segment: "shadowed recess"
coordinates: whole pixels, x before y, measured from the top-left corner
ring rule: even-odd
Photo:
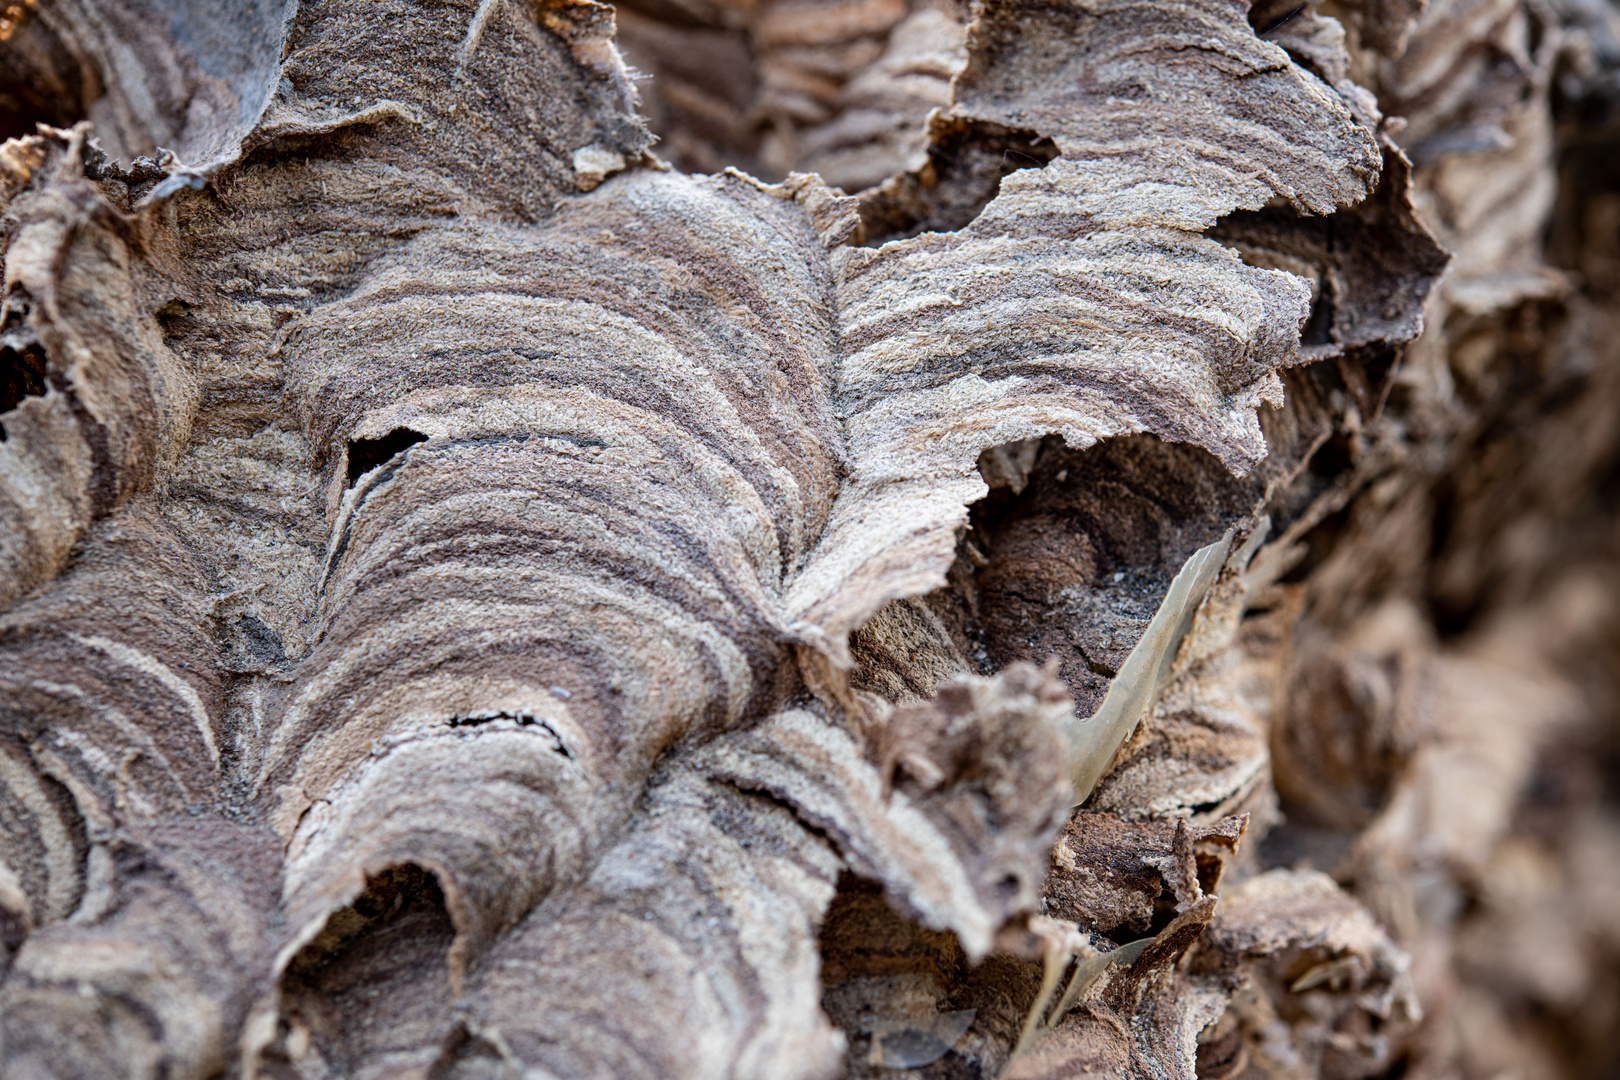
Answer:
[[[396,428],[380,438],[362,438],[351,440],[348,445],[347,487],[352,487],[363,475],[415,445],[427,441],[428,436],[406,428]]]
[[[52,31],[39,16],[34,2],[8,2],[0,6],[0,141],[34,134],[39,122],[64,128],[85,117],[86,95],[97,89],[99,81],[92,73],[81,73],[75,60],[59,36]]]
[[[871,246],[929,231],[950,232],[965,228],[999,194],[1003,179],[1019,170],[1043,168],[1061,154],[1054,140],[1029,129],[957,118],[932,124],[928,160],[916,171],[893,177],[863,197],[861,207],[864,245]]]
[[[110,156],[124,162],[170,150],[188,165],[203,166],[235,155],[240,138],[258,118],[278,83],[283,27],[292,9],[288,0],[234,0],[231,4],[186,0],[18,0],[0,6],[0,139],[34,134],[36,122],[64,128],[86,118],[94,123],[99,146]]]
[[[1213,455],[1191,446],[1140,435],[1115,438],[1079,452],[1052,438],[1041,443],[1018,494],[1010,486],[996,487],[974,510],[974,538],[984,562],[976,574],[977,603],[987,656],[994,668],[1019,660],[1041,663],[1055,655],[1081,715],[1095,712],[1120,666],[1140,638],[1174,576],[1193,551],[1220,538],[1228,526],[1252,512],[1263,499],[1268,470],[1262,468],[1244,479],[1234,478]]]
[[[455,933],[437,879],[427,870],[408,863],[369,877],[365,892],[351,905],[332,914],[322,932],[296,956],[283,979],[280,1023],[284,1036],[280,1050],[267,1056],[265,1072],[272,1076],[305,1075],[323,1065],[337,1075],[355,1078],[412,1075],[430,1066],[451,1028],[450,990],[445,957]]]
[[[44,395],[46,391],[46,378],[47,366],[44,351],[36,344],[29,344],[20,349],[10,346],[0,346],[0,414],[8,413],[17,408],[26,397]],[[0,423],[0,442],[6,439],[4,423]]]

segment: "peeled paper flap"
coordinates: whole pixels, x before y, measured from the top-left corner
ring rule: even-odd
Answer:
[[[1221,540],[1195,552],[1176,575],[1148,627],[1113,680],[1099,710],[1089,718],[1075,718],[1066,725],[1076,804],[1083,803],[1166,683],[1178,646],[1192,625],[1193,618],[1225,562],[1235,530],[1229,529]]]

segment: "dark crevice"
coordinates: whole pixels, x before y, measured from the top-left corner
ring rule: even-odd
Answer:
[[[272,628],[253,615],[243,615],[237,621],[237,629],[242,643],[248,653],[257,661],[270,664],[285,664],[287,659],[282,639]]]
[[[1348,473],[1354,468],[1355,460],[1354,435],[1339,428],[1313,454],[1307,466],[1313,475],[1327,479],[1332,479]]]
[[[81,72],[78,58],[32,3],[0,3],[0,141],[34,135],[40,123],[56,127],[69,127],[86,117],[88,103],[99,95],[100,81],[95,72]]]
[[[43,349],[35,342],[18,348],[9,345],[0,347],[0,414],[8,413],[17,408],[26,397],[44,397],[47,387],[47,360]],[[7,438],[4,424],[0,422],[0,442]]]
[[[1141,932],[1135,932],[1126,927],[1121,927],[1111,932],[1109,936],[1118,944],[1123,946],[1143,937],[1156,937],[1166,929],[1180,913],[1178,896],[1166,885],[1154,899],[1153,912],[1148,928]]]
[[[0,978],[8,971],[12,958],[28,936],[28,929],[22,913],[0,907]]]
[[[1309,580],[1334,552],[1341,537],[1350,526],[1350,509],[1343,508],[1326,515],[1299,539],[1305,553],[1288,571],[1279,578],[1279,583],[1287,585],[1301,584]]]
[[[803,808],[778,792],[740,777],[713,777],[712,783],[725,786],[747,799],[756,799],[787,812],[805,832],[831,851],[842,854],[843,846],[838,838],[828,831],[824,823],[818,822],[806,813]],[[847,878],[869,884],[846,870],[841,873],[840,880]],[[668,779],[655,777],[651,786],[661,786]]]
[[[973,608],[991,670],[1020,660],[1040,665],[1055,657],[1081,716],[1094,712],[1159,606],[1172,578],[1194,551],[1220,538],[1229,526],[1254,511],[1265,495],[1265,470],[1235,479],[1213,455],[1190,445],[1170,443],[1146,434],[1109,439],[1084,450],[1072,449],[1055,437],[1043,441],[1019,495],[1004,486],[971,508],[972,538],[980,554],[973,578]]]
[[[352,1067],[382,1051],[395,1051],[393,1028],[411,1026],[419,1033],[440,1029],[448,1039],[454,1024],[449,992],[448,955],[455,933],[438,878],[422,867],[406,863],[368,877],[365,891],[351,905],[332,914],[320,934],[299,952],[282,981],[281,1041],[267,1055],[272,1075],[307,1075],[288,1066],[313,1049],[341,1075],[350,1075]]]
[[[1003,178],[1023,169],[1043,168],[1061,154],[1055,141],[1029,129],[1007,127],[989,122],[957,120],[939,124],[932,133],[929,162],[919,171],[894,178],[862,197],[862,233],[858,241],[868,247],[930,231],[946,232],[959,230],[970,224],[997,195]]]
[[[1386,1069],[1371,1080],[1404,1080],[1412,1065],[1412,1056],[1408,1054],[1400,1054]],[[1376,1019],[1375,1015],[1369,1019]]]
[[[1117,676],[1117,669],[1097,661],[1085,653],[1084,649],[1076,645],[1076,651],[1088,669],[1094,674],[1108,679],[1112,679]]]
[[[1248,20],[1257,37],[1264,38],[1284,28],[1307,11],[1309,5],[1295,2],[1297,0],[1257,0],[1251,5],[1248,15]]]
[[[1332,343],[1332,328],[1334,312],[1332,283],[1330,279],[1323,279],[1320,284],[1309,316],[1301,331],[1301,344],[1305,346],[1327,345]]]
[[[469,714],[457,714],[445,721],[451,728],[474,727],[500,721],[514,722],[523,727],[538,726],[551,736],[554,751],[571,760],[574,755],[551,722],[526,711],[492,710]]]
[[[1010,1046],[1017,1035],[1017,1026],[1036,996],[1040,978],[1038,965],[1010,955],[993,955],[970,965],[954,934],[929,929],[894,910],[881,885],[845,871],[824,918],[819,937],[824,1013],[846,1037],[845,1074],[853,1076],[915,1076],[938,1080],[968,1080],[987,1076],[979,1056],[967,1045],[946,1041],[935,1046],[929,1037],[935,1016],[972,1011],[968,1039]],[[912,1047],[929,1049],[916,1057],[906,1052]],[[890,1067],[874,1070],[872,1062],[883,1062]]]
[[[444,898],[437,879],[431,872],[407,863],[368,877],[365,891],[348,907],[334,914],[319,935],[301,950],[288,969],[287,978],[316,982],[355,948],[369,934],[374,934],[389,921],[397,921],[407,908],[426,912],[431,916],[444,911]]]
[[[413,445],[426,441],[428,437],[406,428],[398,428],[378,439],[352,439],[345,450],[348,463],[346,488],[353,490],[360,478],[376,473],[368,488],[360,494],[354,508],[356,514],[366,499],[389,481],[404,462],[396,460]],[[345,519],[320,582],[319,591],[324,592],[329,575],[335,570],[347,550],[354,522],[352,515]]]
[[[963,536],[947,587],[928,599],[966,656],[984,673],[1021,660],[1039,665],[1055,657],[1081,716],[1094,712],[1161,601],[1171,579],[1195,550],[1220,538],[1227,527],[1266,513],[1274,537],[1348,483],[1363,452],[1361,435],[1337,421],[1338,409],[1366,399],[1375,411],[1382,366],[1361,382],[1350,383],[1346,371],[1366,349],[1297,366],[1283,372],[1287,391],[1284,409],[1261,413],[1270,454],[1246,477],[1234,478],[1214,456],[1192,445],[1168,442],[1148,434],[1111,438],[1082,451],[1053,436],[1041,441],[1028,463],[1010,446],[980,457],[992,490],[970,509],[970,529]],[[1329,556],[1348,512],[1322,512],[1323,520],[1304,537],[1308,555],[1286,580],[1298,580]]]
[[[114,461],[109,430],[84,403],[78,394],[70,377],[64,372],[51,372],[47,376],[52,389],[64,396],[80,433],[89,451],[92,465],[88,494],[92,516],[99,518],[110,512],[117,502],[120,492],[120,478],[118,465]]]
[[[1371,421],[1383,406],[1399,350],[1421,330],[1421,309],[1430,290],[1450,259],[1415,217],[1407,193],[1410,165],[1396,151],[1385,151],[1381,181],[1368,200],[1324,216],[1306,215],[1280,200],[1256,210],[1238,210],[1223,217],[1204,235],[1234,250],[1247,265],[1290,272],[1313,283],[1313,305],[1301,329],[1301,345],[1309,359],[1337,358],[1344,383],[1364,421]],[[1282,4],[1267,19],[1287,15],[1293,5]]]
[[[351,489],[362,476],[414,445],[427,441],[428,436],[407,428],[400,427],[379,438],[363,438],[351,440],[348,444],[347,471],[347,487]]]

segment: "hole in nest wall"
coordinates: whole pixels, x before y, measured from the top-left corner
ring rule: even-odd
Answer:
[[[1040,664],[1054,656],[1083,716],[1099,708],[1113,677],[1145,631],[1177,571],[1195,550],[1220,538],[1228,525],[1252,511],[1263,493],[1263,478],[1234,478],[1214,456],[1198,448],[1142,434],[1105,440],[1085,450],[1072,449],[1055,436],[1041,441],[1025,466],[1016,454],[985,455],[980,464],[992,491],[971,509],[972,530],[964,540],[977,546],[974,603],[990,668],[999,669],[1019,660]]]
[[[1016,171],[1044,167],[1061,154],[1055,141],[1028,129],[1012,128],[986,122],[957,122],[936,130],[926,164],[919,170],[899,176],[862,199],[863,243],[870,246],[928,231],[957,231],[969,225],[998,193],[1003,180]]]
[[[0,414],[8,413],[17,408],[26,397],[45,395],[47,387],[46,379],[47,369],[45,353],[38,344],[29,344],[20,349],[10,346],[0,347]],[[7,439],[4,423],[0,421],[0,442]]]
[[[1254,0],[1249,9],[1248,20],[1256,35],[1263,38],[1276,33],[1291,25],[1302,15],[1306,14],[1310,5],[1293,0]]]
[[[363,438],[351,440],[348,444],[347,463],[347,487],[352,488],[363,475],[416,444],[427,441],[428,436],[401,426],[378,438]]]
[[[38,123],[64,128],[86,118],[88,103],[101,95],[100,81],[94,72],[85,71],[79,60],[31,0],[0,0],[0,140],[35,134]]]
[[[932,693],[937,677],[924,661],[913,665],[888,645],[889,627],[920,619],[944,631],[972,668],[985,676],[1021,661],[1041,666],[1053,658],[1081,716],[1094,713],[1164,599],[1173,578],[1195,551],[1220,539],[1228,527],[1251,516],[1263,500],[1274,469],[1260,468],[1241,478],[1232,476],[1215,456],[1191,444],[1171,443],[1146,433],[1107,439],[1080,451],[1056,436],[998,446],[980,455],[979,470],[991,490],[969,508],[970,527],[961,534],[946,586],[920,598],[888,605],[850,638],[857,665],[854,686],[891,695]]]
[[[445,1035],[451,1025],[447,956],[455,933],[437,877],[423,868],[407,863],[368,877],[365,892],[348,907],[333,913],[322,932],[294,958],[282,982],[281,1038],[267,1054],[274,1075],[310,1075],[301,1069],[319,1061],[335,1067],[336,1075],[354,1075],[353,1067],[393,1048],[387,1041],[401,1029]],[[429,1065],[438,1051],[427,1051]]]

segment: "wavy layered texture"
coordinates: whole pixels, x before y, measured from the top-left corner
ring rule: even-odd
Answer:
[[[1364,197],[1379,171],[1376,144],[1336,95],[1253,36],[1236,7],[1179,8],[1162,27],[1147,7],[1046,11],[992,5],[975,22],[968,67],[956,83],[956,102],[943,122],[1032,129],[1055,141],[1061,155],[1043,169],[1016,171],[966,229],[837,252],[842,348],[837,408],[846,421],[853,471],[816,555],[790,593],[794,609],[839,640],[886,601],[941,585],[967,505],[986,491],[975,470],[980,453],[995,445],[1056,433],[1076,448],[1139,430],[1202,447],[1242,472],[1265,454],[1254,409],[1281,396],[1277,369],[1293,361],[1309,295],[1295,277],[1242,264],[1232,252],[1198,234],[1223,214],[1279,197],[1320,213]],[[1263,124],[1248,117],[1250,93],[1273,104]],[[1181,103],[1200,102],[1196,121]]]
[[[94,154],[84,124],[6,144],[5,353],[28,392],[5,416],[7,577],[0,887],[11,966],[1,987],[0,1056],[8,1075],[177,1076],[832,1075],[851,1043],[822,1013],[817,933],[853,877],[875,883],[917,933],[946,935],[965,962],[996,956],[980,1027],[956,1028],[997,1068],[1012,1058],[1030,965],[1108,951],[1040,915],[1048,854],[1073,797],[1061,731],[1074,703],[1052,670],[981,663],[937,603],[989,449],[1055,435],[1077,454],[1120,435],[1186,443],[1198,469],[1247,471],[1267,456],[1258,407],[1279,404],[1314,290],[1288,269],[1341,256],[1328,241],[1295,245],[1286,219],[1242,257],[1205,233],[1234,210],[1331,214],[1373,193],[1386,157],[1353,83],[1296,66],[1231,4],[986,5],[966,29],[946,9],[850,7],[843,29],[880,50],[850,68],[843,120],[827,120],[827,156],[862,112],[898,116],[958,69],[946,110],[928,126],[891,128],[850,170],[907,171],[858,200],[803,174],[771,186],[738,174],[687,177],[652,160],[608,7],[588,1],[431,7],[334,1],[236,11],[259,29],[222,52],[175,33],[175,87],[214,72],[183,118],[158,101],[139,129],[181,155],[127,163]],[[1130,1038],[1108,1049],[1182,1067],[1231,988],[1168,978],[1215,916],[1190,847],[1177,840],[1173,917],[1039,1025],[1053,1062],[1076,1001]],[[1254,539],[1264,503],[1321,441],[1323,387],[1301,376],[1305,404],[1271,425],[1274,458],[1251,479],[1198,482],[1143,551],[1133,603],[1149,612],[1187,553],[1236,524]],[[1432,265],[1394,167],[1380,203],[1403,278],[1383,294],[1350,273],[1330,286],[1384,318],[1335,352],[1409,337]],[[122,37],[65,4],[49,16],[108,73],[125,48],[160,70],[151,20]],[[1204,660],[1230,639],[1254,542],[1243,544],[1194,639]],[[785,52],[815,33],[819,8],[763,13],[758,40]],[[1252,753],[1204,786],[1234,806],[1253,790]],[[1137,812],[1174,813],[1193,788],[1177,775],[1162,798],[1130,797]],[[905,208],[934,198],[966,227],[933,233]],[[1044,169],[984,165],[1016,142]],[[1141,631],[1115,626],[1122,656]]]
[[[229,816],[219,799],[221,674],[216,666],[200,567],[147,507],[127,509],[97,526],[71,571],[6,614],[0,623],[7,778],[8,872],[20,882],[23,905],[7,904],[9,918],[33,929],[13,956],[0,995],[0,1024],[8,1071],[20,1075],[207,1075],[224,1065],[228,1037],[242,1022],[253,995],[239,973],[263,970],[273,942],[264,918],[272,904],[281,860],[269,832]]]
[[[923,167],[929,151],[928,114],[950,104],[950,83],[965,63],[966,11],[953,2],[889,0],[789,0],[759,4],[723,1],[672,6],[652,2],[620,5],[619,44],[633,68],[652,77],[640,86],[650,127],[661,136],[657,152],[688,172],[708,172],[734,165],[769,180],[780,180],[795,172],[812,172],[850,192],[880,184],[894,174]]]
[[[85,174],[86,135],[81,129],[56,147],[37,140],[16,158],[29,187],[19,193],[8,210],[15,223],[5,243],[5,297],[0,312],[0,337],[7,365],[34,368],[33,384],[6,416],[0,507],[5,523],[0,543],[0,602],[9,605],[62,570],[72,548],[92,521],[109,513],[171,466],[188,439],[197,392],[190,372],[164,345],[148,313],[162,292],[161,273],[175,270],[171,250],[160,239],[150,243],[140,223],[128,221]]]
[[[438,871],[457,925],[482,940],[521,915],[558,880],[576,878],[629,812],[652,761],[675,740],[719,732],[744,720],[781,687],[788,632],[779,593],[824,519],[837,460],[823,382],[831,345],[826,278],[813,272],[819,244],[791,206],[741,181],[697,182],[650,172],[573,205],[541,236],[487,228],[422,233],[360,291],[307,320],[282,348],[312,428],[334,430],[354,454],[365,438],[405,429],[424,437],[343,490],[319,587],[323,626],[298,690],[265,747],[264,790],[280,793],[276,817],[289,836],[290,909],[317,919],[358,892],[364,874],[410,860]],[[437,774],[470,801],[460,813],[420,802],[421,777]],[[801,272],[763,279],[735,260],[742,251]],[[334,489],[354,469],[334,468]]]

